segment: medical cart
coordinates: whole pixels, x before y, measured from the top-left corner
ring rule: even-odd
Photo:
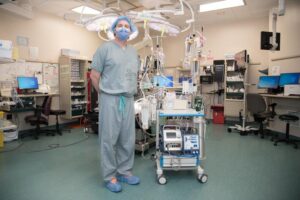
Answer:
[[[172,170],[176,171],[183,170],[197,170],[197,179],[202,183],[207,182],[208,178],[207,174],[204,173],[204,169],[200,166],[201,162],[205,157],[205,144],[204,139],[206,123],[204,117],[204,112],[199,112],[193,109],[187,109],[183,110],[157,110],[156,131],[156,152],[155,156],[156,160],[156,170],[157,180],[160,185],[166,184],[167,180],[163,173],[166,170]],[[181,117],[185,118],[190,117],[193,119],[193,125],[196,132],[193,134],[189,134],[183,135],[180,130],[180,127],[176,126],[171,127],[167,125],[165,126],[160,123],[160,117]],[[168,141],[163,141],[163,138],[168,138]]]

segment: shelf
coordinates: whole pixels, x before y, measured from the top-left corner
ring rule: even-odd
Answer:
[[[63,70],[60,70],[60,91],[62,95],[60,99],[61,105],[61,109],[66,110],[66,115],[63,116],[64,119],[68,119],[81,118],[87,110],[87,106],[89,102],[87,99],[87,89],[88,91],[86,75],[87,70],[90,65],[88,60],[84,57],[78,57],[60,56],[59,60],[59,64],[63,67]]]
[[[84,83],[84,80],[71,80],[72,83]]]
[[[74,105],[78,105],[87,104],[87,102],[79,102],[77,103],[71,103],[72,107]]]
[[[79,97],[77,96],[81,97],[79,96],[85,96],[85,94],[79,94],[81,95],[77,94],[75,95],[70,95],[73,97]]]
[[[242,99],[224,99],[227,101],[241,102],[245,101]]]
[[[226,94],[244,94],[244,92],[226,92]]]
[[[228,83],[244,83],[244,81],[225,81]]]
[[[14,59],[4,58],[0,58],[0,64],[12,63],[16,61]]]
[[[84,117],[82,116],[84,115],[77,115],[75,116],[70,117],[73,119],[80,118]]]

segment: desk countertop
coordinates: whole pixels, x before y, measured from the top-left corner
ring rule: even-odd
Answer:
[[[277,98],[281,98],[294,99],[300,99],[300,96],[285,96],[282,94],[276,94],[278,95],[270,94],[260,94],[265,97]]]
[[[18,97],[37,97],[52,96],[59,96],[59,94],[55,93],[57,94],[51,93],[47,94],[19,94]]]

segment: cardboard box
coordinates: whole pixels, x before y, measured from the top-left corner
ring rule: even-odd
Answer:
[[[73,57],[77,57],[80,56],[80,51],[71,49],[61,49],[61,55]]]

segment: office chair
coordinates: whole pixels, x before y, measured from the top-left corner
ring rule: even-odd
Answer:
[[[34,115],[26,116],[25,118],[25,122],[31,124],[29,125],[35,126],[35,132],[33,133],[33,137],[36,139],[38,139],[41,132],[44,132],[49,133],[49,130],[42,130],[40,126],[42,125],[46,125],[50,124],[48,123],[50,112],[52,97],[50,96],[46,96],[44,99],[42,106],[36,105],[35,112],[34,110]],[[54,132],[51,134],[54,135]]]
[[[293,144],[295,149],[299,148],[298,147],[297,142],[299,142],[299,141],[291,139],[290,138],[289,130],[290,128],[290,122],[294,122],[299,120],[299,117],[293,115],[287,114],[282,114],[284,115],[279,115],[279,119],[286,122],[286,133],[285,138],[279,139],[278,139],[274,142],[274,146],[277,146],[277,143],[284,142],[287,144]]]
[[[65,115],[66,113],[66,111],[65,110],[57,109],[58,110],[51,109],[50,111],[50,115],[54,115],[56,119],[56,126],[55,130],[57,134],[58,133],[60,135],[62,135],[62,132],[65,131],[71,132],[71,129],[64,129],[66,128],[62,129],[60,128],[59,119],[59,117],[57,116],[61,115]]]
[[[269,111],[268,112],[266,103],[264,99],[260,94],[253,93],[249,93],[246,95],[247,101],[247,108],[249,112],[253,115],[254,119],[254,121],[259,123],[259,128],[258,132],[261,136],[261,138],[264,138],[265,134],[264,135],[263,122],[266,120],[272,118],[276,115],[275,111],[276,103],[273,103],[267,106],[271,108],[271,111]]]

